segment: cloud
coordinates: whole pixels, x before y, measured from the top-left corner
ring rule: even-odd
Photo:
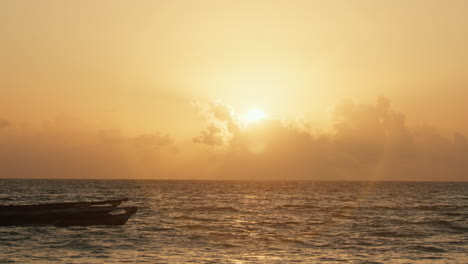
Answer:
[[[134,138],[134,142],[137,146],[144,147],[155,148],[163,146],[166,146],[174,143],[172,139],[169,135],[163,135],[158,132],[154,132],[156,133],[148,134],[143,134],[138,136]]]
[[[277,120],[269,120],[244,129],[237,125],[235,133],[226,128],[229,122],[235,123],[232,114],[212,115],[207,119],[208,128],[200,133],[208,145],[222,145],[227,149],[222,153],[212,152],[211,166],[212,178],[250,179],[340,180],[468,180],[468,147],[464,135],[445,136],[428,127],[409,128],[404,115],[392,109],[390,99],[381,96],[374,104],[357,104],[350,101],[344,101],[335,108],[332,131],[315,133],[310,130],[311,124],[285,124]],[[230,135],[223,140],[213,141],[225,134]],[[226,107],[217,105],[217,108],[226,109]],[[223,124],[220,126],[213,125],[219,123]]]
[[[304,120],[285,122],[278,120],[265,120],[245,126],[241,124],[237,115],[232,108],[219,102],[199,104],[206,126],[190,141],[185,141],[157,131],[130,136],[118,129],[95,128],[78,119],[61,117],[37,127],[27,126],[12,126],[0,134],[0,177],[17,178],[128,178],[174,179],[330,180],[409,180],[468,181],[468,140],[461,134],[445,135],[430,126],[410,126],[404,115],[393,109],[389,99],[382,97],[372,104],[361,104],[350,101],[344,101],[335,107],[330,131],[320,132]]]
[[[0,117],[0,128],[5,128],[10,126],[11,125],[10,121],[9,121],[5,119],[1,119]]]
[[[87,125],[81,121],[68,118],[60,118],[52,121],[45,122],[40,126],[13,127],[7,133],[0,133],[0,177],[5,178],[150,178],[166,177],[167,171],[166,166],[174,155],[176,147],[174,142],[168,135],[164,135],[158,132],[133,136],[129,136],[117,129],[97,129]]]
[[[211,102],[200,109],[207,123],[205,130],[201,131],[199,135],[192,140],[196,143],[200,143],[215,146],[222,146],[228,144],[235,137],[240,133],[240,124],[237,116],[232,109],[228,106],[219,102]]]

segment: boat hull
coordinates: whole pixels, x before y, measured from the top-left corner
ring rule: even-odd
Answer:
[[[109,206],[94,206],[96,202],[87,204],[80,204],[80,206],[72,205],[46,205],[10,206],[0,207],[0,226],[44,225],[65,226],[78,226],[101,225],[122,225],[126,223],[131,216],[137,212],[138,207],[118,207],[113,203]]]

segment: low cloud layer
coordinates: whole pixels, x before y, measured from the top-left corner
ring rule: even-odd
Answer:
[[[8,120],[0,118],[0,129],[3,128],[10,126],[10,122]]]
[[[327,132],[316,132],[311,124],[273,120],[265,120],[245,126],[230,107],[219,102],[204,104],[199,104],[206,122],[204,128],[188,142],[157,132],[135,136],[127,136],[119,130],[88,128],[77,120],[57,120],[36,128],[17,127],[8,123],[9,128],[0,130],[0,178],[109,178],[208,179],[337,180],[383,180],[468,181],[468,142],[463,134],[443,135],[430,126],[413,127],[408,125],[404,115],[392,109],[390,100],[380,97],[374,104],[357,104],[346,100],[334,109],[332,130]]]
[[[465,136],[458,134],[447,137],[437,133],[435,129],[427,126],[409,129],[404,115],[392,109],[390,101],[382,96],[375,104],[356,104],[350,101],[343,102],[335,108],[333,130],[326,133],[314,133],[310,124],[283,123],[278,120],[266,120],[242,130],[233,115],[222,115],[218,117],[214,113],[227,108],[217,104],[208,115],[208,129],[202,132],[204,138],[223,138],[223,140],[211,141],[196,141],[210,145],[219,145],[222,141],[227,150],[214,154],[215,174],[230,178],[257,179],[339,180],[468,180],[468,146]]]
[[[121,131],[113,129],[107,130],[99,130],[88,126],[76,119],[66,119],[60,118],[50,122],[46,122],[38,128],[20,127],[14,127],[0,132],[0,177],[5,178],[141,178],[162,177],[161,173],[165,173],[165,168],[176,151],[173,139],[168,136],[158,132],[131,137],[124,135]]]

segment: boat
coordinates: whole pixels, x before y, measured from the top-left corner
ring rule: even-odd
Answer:
[[[73,202],[55,203],[24,205],[0,205],[0,226],[44,225],[65,226],[78,226],[101,225],[124,225],[132,215],[138,211],[138,207],[133,206],[119,207],[121,203],[128,200],[128,198],[88,202]]]

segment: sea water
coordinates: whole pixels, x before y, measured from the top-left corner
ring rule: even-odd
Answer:
[[[131,199],[124,204],[139,206],[139,211],[123,226],[63,227],[39,226],[0,227],[0,263],[293,263],[468,263],[468,183],[394,182],[301,182],[247,181],[160,181],[126,180],[8,180],[0,180],[0,204],[20,204],[75,201],[87,201],[125,197]]]

